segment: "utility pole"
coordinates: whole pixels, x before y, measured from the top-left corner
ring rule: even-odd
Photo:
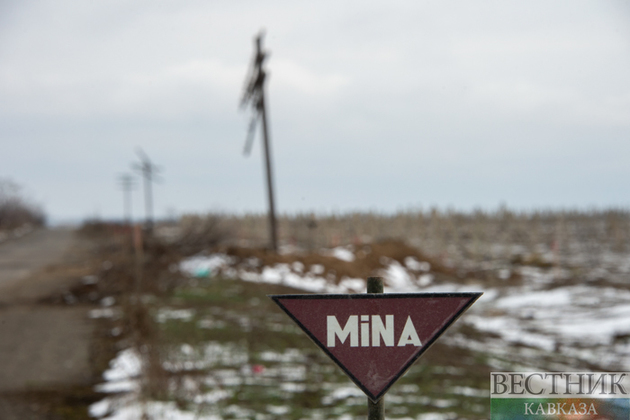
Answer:
[[[277,242],[277,227],[274,198],[269,131],[266,112],[266,108],[264,90],[264,85],[266,77],[266,73],[263,67],[263,62],[268,54],[262,50],[262,43],[263,33],[261,32],[255,39],[255,54],[246,83],[245,91],[241,101],[241,108],[251,105],[254,113],[250,123],[244,151],[245,156],[250,153],[252,145],[257,121],[262,119],[262,129],[264,150],[269,210],[269,215],[270,249],[277,253],[278,247]]]
[[[131,192],[135,184],[135,180],[131,174],[126,173],[119,176],[119,184],[123,191],[123,212],[125,224],[130,227],[132,223],[132,207]]]
[[[139,148],[136,152],[140,159],[140,163],[136,163],[132,164],[132,168],[140,173],[143,178],[143,186],[145,197],[145,229],[148,235],[151,235],[153,231],[153,207],[152,184],[156,179],[157,174],[160,169],[150,161],[149,157]]]

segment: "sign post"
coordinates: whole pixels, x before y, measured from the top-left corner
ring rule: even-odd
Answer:
[[[369,397],[367,398],[368,410],[368,420],[384,420],[384,395],[377,402],[373,402]],[[383,284],[383,279],[380,277],[368,277],[367,282],[367,293],[382,294],[384,289]]]
[[[276,295],[269,296],[350,378],[368,397],[368,420],[384,420],[384,394],[435,341],[460,316],[483,294],[478,292],[436,293],[383,293],[383,279],[379,277],[368,277],[366,294]]]

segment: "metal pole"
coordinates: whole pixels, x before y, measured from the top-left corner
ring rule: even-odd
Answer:
[[[278,250],[277,242],[277,228],[274,199],[272,169],[271,165],[269,131],[267,121],[264,88],[264,82],[260,87],[260,100],[259,105],[261,114],[266,168],[267,188],[268,193],[269,209],[270,248],[275,252]],[[262,55],[261,46],[261,37],[257,37],[257,55]],[[262,61],[259,62],[260,67],[259,70],[261,74],[265,72],[262,68]]]
[[[368,420],[384,420],[384,396],[382,396],[377,402],[373,402],[370,398],[367,399],[368,403]],[[367,293],[383,294],[383,277],[368,277],[367,282]]]

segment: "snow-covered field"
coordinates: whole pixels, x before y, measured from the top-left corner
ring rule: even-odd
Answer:
[[[484,295],[459,322],[470,323],[478,329],[500,335],[503,348],[522,344],[542,351],[559,353],[567,356],[567,369],[593,365],[605,370],[630,371],[630,340],[619,340],[630,335],[630,257],[607,254],[599,267],[590,269],[582,267],[580,279],[572,279],[570,270],[554,267],[543,268],[525,265],[513,269],[522,279],[519,285],[499,285],[487,287],[482,280],[472,279],[465,284],[457,283],[433,284],[429,263],[408,256],[402,264],[395,260],[390,260],[380,274],[386,281],[385,293],[469,291],[483,291]],[[345,278],[335,282],[319,275],[323,270],[315,264],[307,271],[301,263],[280,264],[255,270],[237,267],[234,258],[224,254],[214,254],[206,257],[193,257],[181,263],[181,270],[192,276],[202,276],[217,272],[225,276],[249,281],[284,285],[309,292],[322,293],[362,293],[365,289],[365,279]],[[340,247],[322,252],[346,261],[354,261],[353,247]],[[497,278],[505,277],[504,269],[497,269]],[[530,360],[528,368],[537,369],[536,360]],[[599,279],[608,279],[606,286],[595,282]],[[250,261],[248,265],[258,267],[258,263]],[[573,261],[581,261],[577,256]]]
[[[595,256],[592,248],[576,245],[561,262],[553,249],[543,249],[537,260],[525,258],[510,264],[510,253],[522,253],[521,249],[501,250],[498,254],[509,257],[494,261],[459,261],[457,266],[466,268],[466,275],[446,278],[435,271],[431,263],[411,255],[399,259],[380,257],[381,266],[376,274],[385,277],[387,293],[466,291],[481,291],[485,294],[442,339],[446,344],[485,354],[490,368],[496,370],[630,371],[630,256],[603,250]],[[211,407],[219,401],[233,400],[243,384],[252,386],[279,383],[284,393],[300,393],[305,389],[307,359],[297,349],[287,349],[283,352],[268,352],[261,357],[265,364],[255,364],[241,347],[207,341],[200,349],[184,344],[172,353],[172,359],[165,361],[165,369],[173,371],[211,369],[213,374],[205,378],[201,389],[198,382],[188,384],[195,406]],[[313,293],[361,293],[365,291],[365,278],[336,277],[322,264],[301,263],[298,251],[292,261],[269,265],[253,257],[245,259],[222,253],[191,257],[181,262],[179,269],[195,282],[213,281],[215,277],[286,286]],[[104,378],[103,391],[129,393],[108,398],[91,406],[91,416],[111,420],[137,419],[142,411],[157,419],[166,419],[281,418],[290,408],[282,404],[268,404],[263,415],[233,403],[220,413],[211,409],[195,413],[173,402],[141,401],[138,384],[142,363],[133,350],[124,350],[114,361]],[[365,398],[355,387],[336,383],[324,383],[324,404],[342,400],[346,405],[364,404]],[[416,395],[418,389],[407,383],[393,395],[387,394],[394,401],[414,401],[444,408],[454,403],[447,398],[442,401]],[[358,249],[348,246],[321,250],[319,254],[349,263],[358,262]],[[195,310],[162,308],[156,315],[157,322],[195,319]],[[390,418],[426,420],[444,420],[458,417],[447,412],[410,414],[402,411]],[[222,319],[211,317],[197,320],[197,328],[221,328]],[[486,398],[486,390],[466,387],[451,392]],[[245,330],[255,328],[255,319],[242,319],[238,324]],[[347,420],[355,418],[350,414],[339,413],[335,418]],[[315,410],[307,418],[324,418]],[[285,250],[286,255],[296,250]]]

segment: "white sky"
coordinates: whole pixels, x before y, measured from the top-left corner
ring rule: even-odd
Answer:
[[[115,181],[137,159],[134,150],[140,146],[163,170],[164,181],[155,187],[156,214],[213,211],[264,211],[267,207],[260,136],[249,159],[242,155],[249,114],[237,109],[246,73],[253,51],[253,38],[261,28],[266,28],[265,48],[270,49],[268,99],[278,211],[282,212],[368,210],[390,211],[415,207],[496,208],[501,202],[518,209],[626,206],[630,205],[630,4],[626,1],[343,1],[237,1],[74,0],[36,1],[0,0],[0,175],[21,183],[54,219],[122,216],[122,194]],[[135,217],[142,216],[140,190],[134,194]]]

